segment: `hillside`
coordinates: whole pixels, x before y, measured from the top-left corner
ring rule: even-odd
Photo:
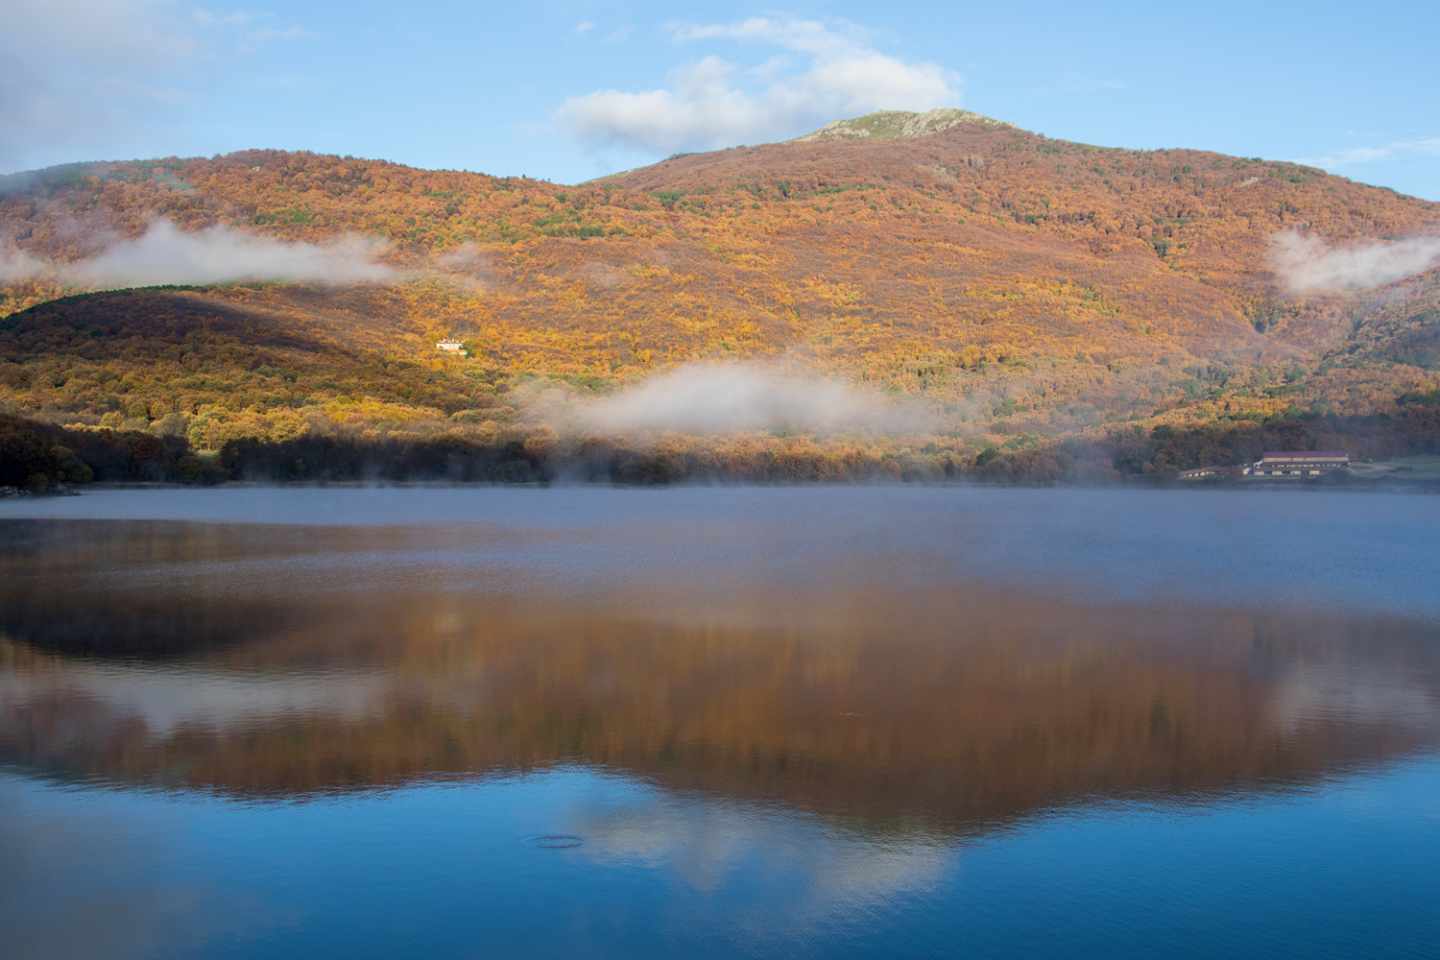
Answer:
[[[948,444],[967,449],[1134,425],[1243,423],[1287,413],[1375,414],[1440,387],[1440,272],[1361,294],[1292,296],[1269,269],[1276,234],[1298,228],[1336,242],[1398,238],[1440,229],[1440,206],[1296,166],[1183,150],[1140,152],[1057,141],[961,110],[925,115],[884,114],[836,124],[796,141],[683,156],[578,186],[410,168],[378,161],[258,150],[219,157],[75,165],[0,179],[0,314],[0,410],[54,421],[183,433],[202,450],[245,435],[275,439],[346,425],[388,430],[523,423],[516,391],[539,379],[601,394],[687,361],[762,359],[915,398],[933,411]],[[219,225],[282,241],[327,245],[346,235],[366,236],[383,281],[359,284],[238,282],[82,296],[62,271],[21,270],[16,264],[85,262],[162,218],[188,234]],[[469,358],[438,356],[433,342],[450,334],[467,342]]]

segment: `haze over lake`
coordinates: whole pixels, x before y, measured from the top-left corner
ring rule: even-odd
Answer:
[[[662,489],[257,488],[95,491],[79,497],[0,502],[0,917],[5,957],[394,955],[683,956],[1432,956],[1440,928],[1440,499],[1424,496],[1281,491],[1047,490],[890,487],[728,488]]]

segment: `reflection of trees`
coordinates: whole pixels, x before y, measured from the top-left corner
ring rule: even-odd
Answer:
[[[47,650],[69,654],[159,660],[193,657],[337,614],[325,608],[350,602],[344,597],[296,602],[291,587],[296,582],[333,587],[335,576],[316,575],[304,561],[323,556],[329,565],[340,558],[482,543],[506,546],[516,535],[475,528],[446,530],[392,528],[272,526],[166,522],[66,521],[59,523],[0,522],[5,554],[0,560],[0,628],[13,638]],[[276,578],[276,569],[288,564],[293,576]]]
[[[317,601],[292,594],[199,619],[185,612],[195,598],[183,589],[145,593],[150,626],[159,597],[176,610],[175,629],[156,638],[168,650],[183,633],[195,654],[172,665],[101,669],[11,642],[0,654],[18,685],[0,706],[0,757],[63,773],[266,796],[393,785],[415,778],[530,769],[579,761],[653,778],[668,786],[771,801],[878,823],[914,820],[957,830],[1090,796],[1186,795],[1312,778],[1344,765],[1389,757],[1423,744],[1432,733],[1436,664],[1424,627],[1404,622],[1087,605],[1017,594],[866,591],[857,585],[842,601],[760,587],[710,598],[658,588],[633,597],[612,593],[586,598],[538,588],[511,595],[375,589]],[[1339,684],[1424,681],[1406,712],[1327,715],[1324,688],[1296,697],[1295,682],[1319,669]],[[194,695],[219,678],[248,678],[256,693],[246,701]],[[145,714],[171,689],[189,691],[188,711],[166,725]],[[100,594],[97,603],[125,624],[124,596]],[[121,680],[129,669],[152,684],[136,694]],[[236,618],[253,634],[245,643],[230,636]],[[20,606],[9,611],[14,620],[49,609]],[[263,695],[267,684],[288,684],[284,697]],[[35,635],[20,621],[15,637]]]

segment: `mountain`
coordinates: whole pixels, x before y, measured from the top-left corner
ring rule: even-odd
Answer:
[[[906,139],[937,134],[960,125],[1009,127],[1005,122],[976,113],[955,108],[941,108],[922,113],[902,111],[883,111],[856,118],[835,121],[816,131],[796,139],[795,142],[808,142],[849,139],[883,140],[892,139]]]
[[[1131,426],[1245,424],[1284,414],[1381,415],[1440,388],[1440,271],[1359,293],[1292,295],[1274,268],[1274,244],[1292,231],[1338,244],[1403,238],[1440,231],[1440,206],[1291,164],[1187,150],[1127,151],[1056,140],[963,110],[882,114],[835,123],[795,141],[688,155],[574,186],[304,153],[250,151],[217,157],[73,165],[0,179],[0,360],[0,410],[60,422],[184,432],[203,451],[242,436],[280,439],[339,426],[388,430],[526,426],[521,392],[537,379],[600,395],[693,360],[765,360],[914,398],[936,414],[936,432],[957,449],[1023,445]],[[247,252],[254,237],[305,245],[277,249],[314,267],[300,282],[220,281],[136,254],[165,248],[133,242],[159,219],[175,224],[180,236]],[[186,289],[138,289],[74,296],[87,286],[125,286],[129,268],[140,282],[191,282]],[[434,342],[450,335],[465,341],[469,357],[437,354]],[[363,261],[372,274],[339,271],[337,256]]]

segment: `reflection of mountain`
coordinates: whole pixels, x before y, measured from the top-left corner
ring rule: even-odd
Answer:
[[[295,532],[250,528],[239,542],[208,540],[166,552],[149,535],[134,540],[127,572],[116,573],[120,542],[108,541],[92,566],[71,546],[35,547],[27,562],[46,571],[46,603],[22,577],[2,578],[0,605],[9,639],[0,643],[0,758],[60,774],[276,797],[583,761],[665,784],[865,820],[872,828],[970,830],[1062,803],[1100,796],[1182,796],[1310,780],[1346,766],[1393,757],[1434,742],[1440,661],[1431,626],[1402,620],[1088,603],[978,586],[874,588],[861,581],[729,582],[716,589],[659,584],[577,592],[535,579],[453,581],[453,570],[414,571],[397,580],[384,563],[357,563],[388,537],[412,550],[416,534],[350,533],[348,544],[312,532],[303,576],[281,560],[302,554]],[[129,659],[76,659],[63,651],[105,649],[115,636]],[[49,629],[61,610],[66,623],[88,625],[84,645],[67,633]],[[145,643],[168,658],[147,661]],[[622,824],[608,834],[624,848]]]
[[[192,656],[272,634],[324,615],[323,604],[283,602],[274,595],[277,585],[293,591],[297,585],[330,586],[336,557],[377,558],[383,563],[420,546],[432,551],[460,542],[511,546],[515,537],[473,528],[468,531],[206,524],[192,523],[70,522],[44,525],[0,521],[0,541],[6,545],[0,564],[0,629],[21,640],[54,652],[159,661]],[[238,590],[237,581],[249,581],[258,571],[263,577]]]

